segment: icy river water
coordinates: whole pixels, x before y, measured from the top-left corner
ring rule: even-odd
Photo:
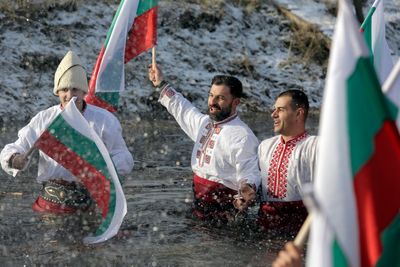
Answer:
[[[84,246],[81,241],[84,234],[73,218],[65,217],[55,220],[45,220],[34,213],[31,208],[40,188],[34,179],[37,171],[35,159],[28,170],[15,178],[8,176],[1,170],[0,177],[0,266],[231,266],[269,266],[285,242],[294,238],[293,234],[262,232],[258,229],[254,221],[257,214],[257,205],[251,209],[248,218],[228,225],[211,225],[193,218],[191,214],[192,188],[190,161],[192,142],[180,129],[174,120],[142,120],[138,118],[122,119],[125,139],[130,150],[134,153],[135,167],[130,176],[124,178],[123,187],[127,200],[128,212],[117,236],[106,242],[96,245]],[[261,140],[273,135],[271,118],[266,114],[246,114],[241,117],[254,131],[257,137]],[[16,139],[18,130],[22,125],[17,124],[4,127],[0,133],[0,148]],[[316,134],[317,119],[312,117],[308,121],[309,133]],[[32,156],[37,159],[37,153]]]

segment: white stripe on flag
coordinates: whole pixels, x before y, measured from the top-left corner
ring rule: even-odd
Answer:
[[[75,104],[76,97],[74,97],[69,102],[61,114],[67,123],[81,134],[94,142],[103,156],[115,187],[116,206],[115,207],[114,215],[108,228],[104,233],[99,236],[89,236],[84,238],[84,243],[89,244],[103,242],[116,235],[122,223],[123,219],[127,212],[127,203],[115,168],[108,151],[103,142],[96,132],[89,126],[89,124],[78,109]]]
[[[332,259],[332,241],[334,236],[345,256],[350,266],[356,267],[360,266],[358,235],[358,224],[355,198],[353,188],[353,177],[350,164],[349,142],[347,124],[347,80],[354,71],[359,57],[369,57],[369,51],[359,30],[359,25],[355,19],[349,3],[345,0],[340,0],[339,5],[339,10],[333,38],[320,120],[319,145],[315,184],[315,198],[319,204],[321,213],[316,212],[311,231],[312,240],[309,254],[307,258],[309,266],[332,266],[332,261],[327,262],[325,258]],[[319,254],[324,255],[325,259],[320,257]],[[331,240],[324,239],[327,235]]]
[[[126,42],[127,37],[137,13],[137,9],[139,4],[139,0],[124,0],[123,6],[121,7],[120,12],[115,22],[113,30],[111,34],[101,62],[96,82],[96,92],[122,92],[125,87],[125,79],[124,62]]]

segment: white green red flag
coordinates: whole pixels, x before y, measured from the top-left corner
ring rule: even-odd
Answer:
[[[108,240],[117,233],[127,211],[127,206],[125,197],[116,170],[108,152],[104,144],[95,131],[91,128],[86,120],[75,106],[75,98],[73,98],[64,109],[52,122],[41,135],[35,145],[35,146],[68,170],[85,186],[101,212],[102,218],[102,222],[94,234],[84,238],[84,242],[89,244],[102,242]]]
[[[89,92],[85,99],[88,103],[99,106],[114,113],[117,109],[120,93],[124,90],[125,84],[125,77],[124,64],[141,53],[153,47],[156,43],[157,36],[156,32],[157,20],[157,0],[121,0],[120,4],[109,29],[107,35],[105,42],[100,52],[93,70],[89,85]]]
[[[393,63],[390,50],[386,39],[384,13],[384,0],[375,0],[364,21],[361,26],[360,30],[363,34],[372,57],[372,60],[379,78],[382,85],[385,83],[393,69]],[[381,87],[385,94],[392,103],[392,110],[396,115],[396,123],[399,129],[400,127],[400,113],[397,111],[400,107],[400,80],[397,80],[389,86]]]
[[[319,145],[314,194],[318,207],[315,211],[311,228],[310,246],[307,252],[307,266],[349,266],[353,267],[368,266],[400,266],[399,250],[400,246],[400,137],[393,119],[393,114],[389,109],[374,68],[370,60],[370,54],[363,38],[359,31],[359,26],[352,11],[352,5],[346,0],[341,0],[332,44],[320,121]]]
[[[373,62],[380,80],[380,83],[383,84],[386,79],[391,71],[393,66],[393,62],[391,56],[390,50],[387,43],[385,32],[384,9],[384,0],[375,0],[364,21],[361,26],[360,31],[363,32],[364,37],[373,57]]]

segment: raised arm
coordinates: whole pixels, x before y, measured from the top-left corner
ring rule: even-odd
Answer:
[[[197,108],[193,106],[191,102],[186,99],[183,95],[179,93],[169,84],[165,81],[161,70],[157,67],[153,68],[150,64],[149,69],[149,79],[154,85],[161,89],[159,101],[163,106],[167,108],[168,112],[172,115],[186,134],[194,141],[196,141],[200,128],[203,122],[207,119],[207,115],[202,114]]]

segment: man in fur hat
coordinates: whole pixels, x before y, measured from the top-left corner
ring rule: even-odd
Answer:
[[[88,104],[84,101],[84,97],[88,90],[87,76],[79,58],[70,50],[61,61],[55,73],[53,94],[59,96],[60,104],[49,108],[40,112],[31,119],[30,123],[20,130],[16,141],[5,146],[0,155],[1,166],[8,174],[16,176],[18,172],[25,169],[29,163],[27,153],[41,134],[53,120],[59,114],[72,98],[76,96],[76,105],[90,125],[100,137],[107,148],[119,174],[124,175],[130,173],[133,167],[133,159],[124,141],[120,124],[117,118],[106,110]],[[73,213],[79,210],[87,210],[91,205],[91,199],[88,192],[70,172],[40,150],[37,181],[43,185],[41,192],[32,207],[34,211],[50,213]]]

